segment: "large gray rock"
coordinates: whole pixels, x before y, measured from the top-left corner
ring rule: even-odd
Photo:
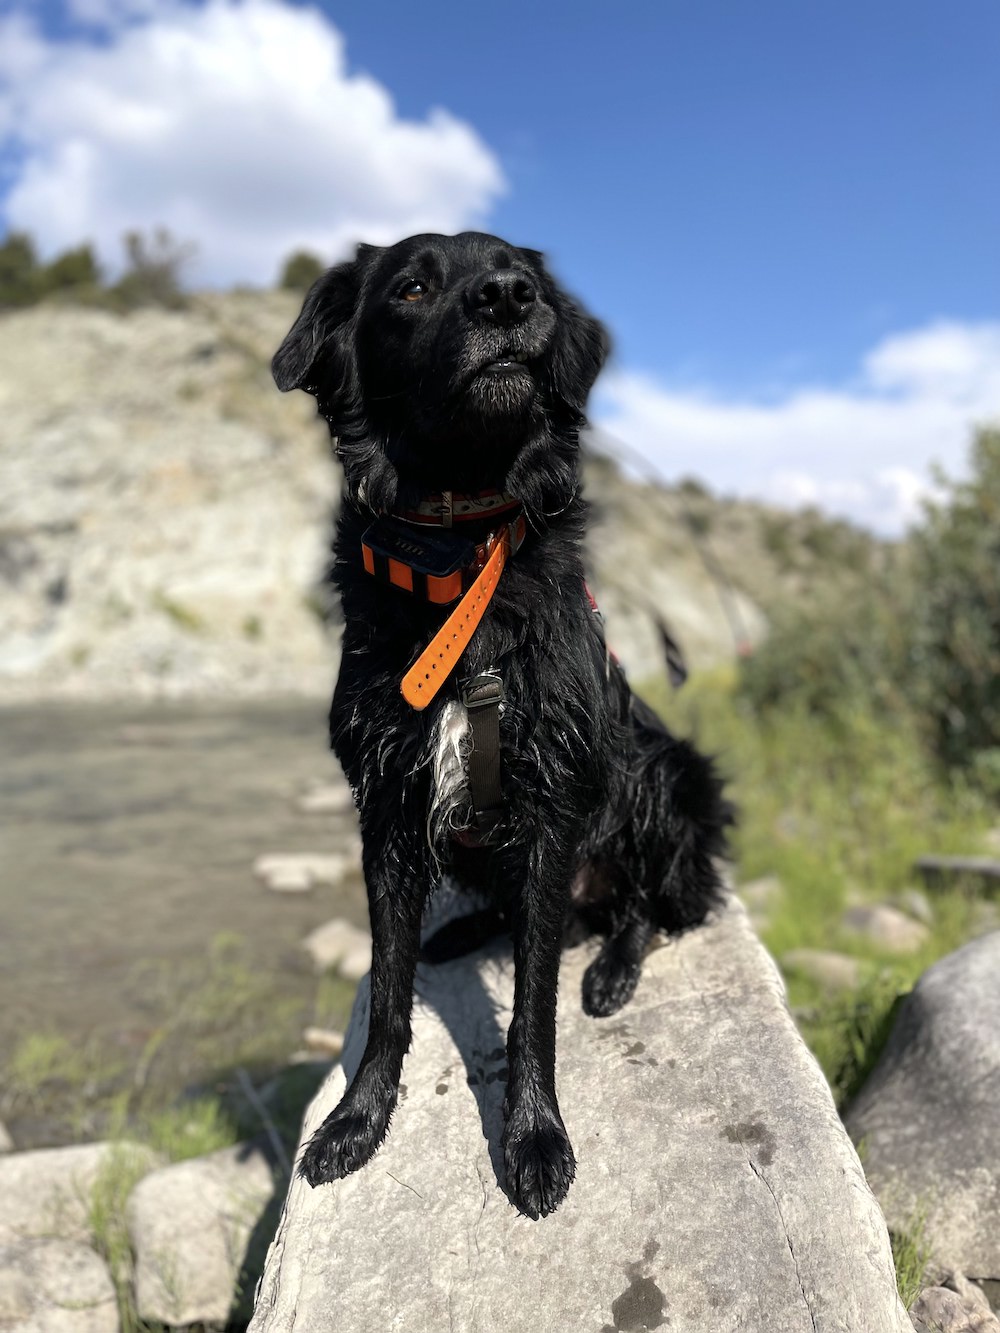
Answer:
[[[16,1152],[0,1157],[0,1243],[26,1238],[56,1237],[84,1242],[90,1238],[89,1214],[94,1186],[105,1170],[120,1168],[129,1171],[151,1170],[163,1159],[140,1144],[99,1142],[60,1148]]]
[[[850,1110],[846,1123],[856,1142],[864,1138],[866,1169],[892,1227],[907,1230],[916,1218],[924,1218],[924,1234],[935,1262],[944,1271],[957,1270],[974,1279],[1000,1280],[1000,935],[999,931],[972,942],[931,967],[905,1001],[881,1059]]]
[[[274,1194],[274,1179],[267,1157],[254,1145],[237,1145],[209,1155],[168,1166],[145,1177],[130,1195],[125,1214],[135,1260],[136,1305],[141,1319],[173,1325],[227,1322],[251,1293],[241,1289],[253,1264],[247,1260],[253,1236]]]
[[[498,1181],[505,1034],[512,1000],[512,965],[503,948],[418,973],[413,1045],[403,1070],[403,1095],[389,1139],[370,1165],[345,1181],[313,1191],[299,1178],[292,1182],[261,1284],[252,1333],[367,1333],[370,1329],[526,1333],[542,1330],[633,1330],[668,1326],[675,1333],[848,1333],[903,1333],[911,1328],[897,1297],[886,1228],[820,1071],[790,1021],[778,972],[754,936],[742,907],[733,903],[717,922],[649,955],[636,1000],[611,1020],[590,1020],[580,1010],[580,983],[590,949],[577,948],[564,956],[559,1008],[559,1081],[561,1106],[578,1158],[578,1176],[563,1207],[544,1221],[530,1222],[511,1208]],[[343,1057],[307,1113],[304,1134],[310,1134],[337,1102],[361,1055],[367,1026],[368,986],[362,982]]]
[[[83,1243],[58,1239],[18,1241],[0,1245],[0,1327],[7,1333],[118,1333],[120,1326],[115,1289],[106,1267],[96,1253]]]

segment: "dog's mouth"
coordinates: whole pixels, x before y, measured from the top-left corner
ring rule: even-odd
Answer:
[[[530,376],[530,357],[525,351],[504,350],[483,361],[474,371],[470,379],[474,380],[484,376],[490,377],[499,376]]]

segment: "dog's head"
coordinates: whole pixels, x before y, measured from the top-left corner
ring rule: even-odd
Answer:
[[[387,248],[360,246],[355,259],[330,270],[311,287],[299,316],[273,359],[273,374],[280,389],[302,388],[314,395],[338,442],[349,494],[376,509],[389,509],[404,496],[446,489],[473,491],[495,486],[542,506],[558,499],[575,477],[577,440],[587,396],[608,352],[605,330],[558,287],[546,270],[540,254],[476,232],[455,236],[419,235]]]

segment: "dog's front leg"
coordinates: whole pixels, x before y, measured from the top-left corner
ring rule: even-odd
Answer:
[[[508,1036],[508,1076],[503,1143],[507,1188],[519,1211],[534,1219],[554,1211],[564,1199],[575,1174],[575,1157],[558,1108],[555,1086],[556,1004],[561,948],[573,870],[567,858],[551,854],[542,856],[521,881],[525,886],[513,916],[515,988],[513,1017]]]
[[[339,1104],[313,1136],[302,1157],[299,1172],[313,1186],[345,1176],[360,1168],[374,1155],[386,1135],[397,1098],[402,1062],[410,1043],[413,981],[419,946],[421,918],[429,882],[420,852],[400,839],[386,838],[384,828],[365,836],[364,868],[368,894],[373,946],[369,1032],[365,1051],[352,1083]]]

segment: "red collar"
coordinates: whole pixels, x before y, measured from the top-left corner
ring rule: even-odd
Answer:
[[[495,489],[489,489],[474,493],[464,493],[453,491],[444,491],[426,496],[413,508],[394,511],[394,516],[413,524],[449,528],[456,524],[481,520],[487,518],[499,518],[519,508],[519,502],[508,494]]]

